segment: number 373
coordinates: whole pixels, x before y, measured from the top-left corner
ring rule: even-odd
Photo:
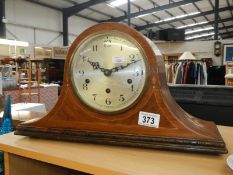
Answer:
[[[152,117],[147,116],[143,116],[143,118],[142,122],[145,124],[149,124],[153,125],[155,123],[155,119]]]

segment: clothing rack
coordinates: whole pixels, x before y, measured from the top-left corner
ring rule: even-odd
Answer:
[[[190,61],[197,62],[204,62],[207,60],[203,59],[194,59],[196,60],[190,59],[181,60],[177,59],[164,59],[165,62],[186,62]]]
[[[208,80],[207,73],[207,69],[205,59],[181,59],[183,60],[175,59],[167,59],[165,63],[165,68],[166,78],[168,83],[179,84],[192,84],[203,85],[207,85],[207,78]]]

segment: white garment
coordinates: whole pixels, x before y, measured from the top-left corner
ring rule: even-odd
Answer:
[[[205,62],[204,61],[203,66],[204,80],[204,85],[207,85],[208,80],[207,67]]]
[[[176,70],[175,77],[173,80],[173,84],[176,84],[177,82],[179,69],[183,68],[182,67],[182,63],[180,62]]]

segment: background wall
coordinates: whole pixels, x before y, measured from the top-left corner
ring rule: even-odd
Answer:
[[[26,1],[20,0],[5,0],[6,8],[5,10],[6,14],[6,18],[8,21],[6,25],[6,39],[14,39],[28,42],[32,45],[47,46],[63,46],[62,35],[62,12],[31,3]],[[90,26],[94,25],[96,23],[79,17],[74,16],[69,18],[69,43],[72,43],[73,39],[78,35],[84,30]]]
[[[213,65],[222,65],[222,58],[223,53],[218,57],[217,58],[214,54],[214,40],[210,40],[212,41],[194,41],[176,42],[162,42],[156,43],[162,54],[173,54],[182,53],[186,51],[190,51],[191,52],[196,54],[198,58],[212,58],[213,60]],[[221,40],[221,43],[224,44],[233,43],[233,40]]]
[[[6,25],[6,39],[14,39],[29,42],[31,47],[36,46],[63,46],[62,33],[62,12],[31,3],[26,1],[20,0],[5,0],[6,8],[6,18],[8,21]],[[217,57],[213,54],[214,50],[214,41],[188,41],[186,42],[163,42],[157,43],[158,48],[160,49],[163,54],[171,54],[182,53],[185,51],[190,51],[194,53],[201,58],[213,58],[213,65],[222,65],[222,55],[219,57]],[[69,43],[71,43],[76,37],[78,35],[87,28],[97,23],[87,20],[83,18],[73,16],[69,18]],[[221,42],[224,44],[229,43],[233,43],[233,40],[222,40]],[[29,53],[33,54],[33,49],[29,49]]]

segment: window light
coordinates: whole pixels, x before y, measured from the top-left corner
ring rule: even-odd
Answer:
[[[107,4],[110,5],[108,6],[115,8],[113,7],[117,7],[127,3],[128,1],[129,0],[115,0]],[[135,0],[131,0],[129,1],[134,1]]]
[[[188,16],[187,14],[183,14],[183,15],[176,16],[177,19],[182,18]]]
[[[194,12],[190,13],[177,16],[175,18],[179,19],[182,18],[189,16],[194,16],[192,15],[200,14],[199,10],[198,12]]]
[[[163,20],[160,21],[168,21],[176,19],[176,17],[170,17],[172,18],[167,18]]]
[[[140,15],[135,17],[135,18],[139,18],[150,15],[157,13],[155,12],[151,13],[149,13]]]
[[[17,46],[28,47],[29,45],[29,43],[28,42],[20,41],[12,40],[4,39],[0,39],[0,44],[8,45],[13,46]]]
[[[214,29],[214,27],[205,27],[207,28],[196,29],[198,30],[193,30],[185,32],[185,34],[189,34],[198,32],[210,30]]]
[[[202,21],[204,22],[195,23],[181,26],[177,27],[177,29],[180,29],[193,26],[204,24],[208,23],[208,21]]]
[[[213,31],[212,33],[208,33],[199,35],[191,36],[192,37],[187,37],[184,39],[189,40],[199,38],[209,36],[211,36],[215,34]]]
[[[186,3],[188,4],[181,5],[181,7],[187,6],[193,4],[191,3]]]
[[[188,16],[190,16],[201,13],[199,12],[194,12],[192,13],[181,15],[174,17],[168,18],[163,20],[164,21],[169,21],[175,19],[182,18]],[[135,17],[135,18],[139,18],[142,17],[156,13],[157,12],[152,12],[154,13],[149,13],[140,15]],[[191,5],[193,3],[189,3],[185,4],[180,6],[183,6]],[[163,21],[162,20],[159,21],[154,22],[157,23],[161,22]]]
[[[153,23],[159,23],[167,21],[171,21],[171,20],[183,18],[188,16],[192,16],[201,13],[199,12],[194,12],[186,14],[185,14],[173,17],[164,19],[165,20],[160,20]]]

